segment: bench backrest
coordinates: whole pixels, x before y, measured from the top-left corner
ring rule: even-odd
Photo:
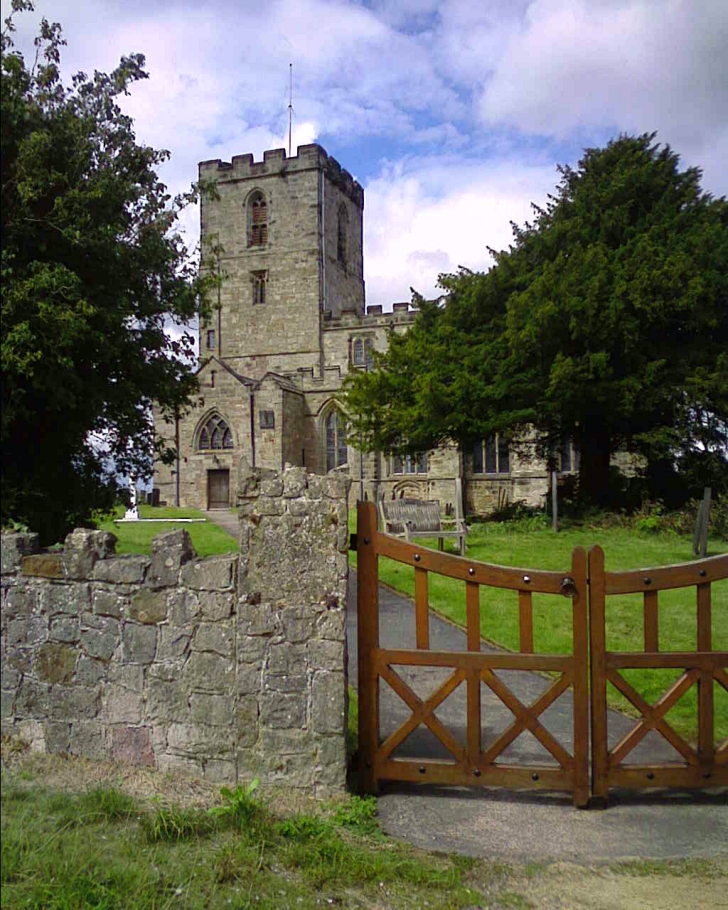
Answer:
[[[409,522],[413,531],[435,531],[440,529],[440,502],[435,500],[398,499],[400,500],[384,500],[380,502],[385,518],[389,523],[389,531],[396,534],[404,532],[404,522]]]

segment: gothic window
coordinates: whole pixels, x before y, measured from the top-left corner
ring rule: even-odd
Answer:
[[[371,369],[373,365],[373,358],[374,344],[373,339],[369,338],[365,339],[359,338],[355,338],[353,345],[353,351],[352,355],[353,365],[359,367],[366,366],[367,369]]]
[[[212,414],[202,427],[199,434],[198,441],[198,450],[210,450],[233,449],[233,440],[231,431],[226,421],[219,414]]]
[[[392,474],[427,474],[427,452],[418,452],[416,453],[408,453],[404,455],[395,454],[392,458]]]
[[[207,330],[206,337],[207,350],[214,350],[216,345],[216,335],[215,330]]]
[[[337,249],[337,260],[346,270],[348,254],[348,228],[349,218],[346,206],[342,203],[339,207],[338,214]]]
[[[257,271],[251,273],[253,292],[253,304],[256,305],[265,304],[266,300],[267,284],[268,275],[267,271]]]
[[[266,246],[268,237],[268,212],[266,199],[264,195],[261,191],[256,191],[251,196],[248,202],[248,246]]]
[[[564,433],[560,440],[558,458],[559,470],[562,472],[578,471],[580,464],[580,453],[578,445],[574,444],[570,437]]]
[[[474,445],[473,452],[473,473],[505,474],[510,472],[510,455],[507,435],[498,433],[489,433],[485,438]]]
[[[348,456],[346,437],[346,426],[343,416],[334,408],[325,419],[326,447],[326,468],[327,472],[337,467],[347,464]]]
[[[353,357],[353,362],[355,366],[364,366],[364,342],[360,337],[354,340]]]

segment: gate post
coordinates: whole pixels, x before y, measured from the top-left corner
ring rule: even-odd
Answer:
[[[583,548],[577,546],[572,553],[572,566],[571,570],[576,590],[572,600],[573,644],[573,667],[574,755],[575,774],[574,779],[574,803],[576,807],[585,808],[589,801],[589,703],[588,684],[589,644],[588,633],[587,554]]]
[[[368,793],[377,793],[377,777],[374,765],[379,735],[379,694],[378,675],[374,666],[374,653],[379,645],[378,556],[376,543],[377,531],[376,507],[373,502],[360,501],[357,505],[357,569],[358,573],[357,624],[359,714],[358,721],[359,776],[361,791]]]
[[[605,586],[604,553],[600,546],[592,546],[589,551],[589,616],[591,672],[591,723],[592,745],[592,796],[595,803],[605,807],[608,799],[608,762],[606,678]]]

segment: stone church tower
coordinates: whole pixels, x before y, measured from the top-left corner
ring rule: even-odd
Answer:
[[[406,332],[416,316],[407,303],[394,303],[390,313],[380,305],[365,307],[363,272],[363,188],[318,145],[306,145],[289,158],[282,149],[265,152],[263,161],[255,162],[251,154],[200,163],[199,179],[215,185],[217,193],[208,193],[201,203],[201,241],[206,257],[212,255],[222,277],[219,307],[199,329],[199,393],[188,412],[171,424],[156,416],[156,431],[178,453],[173,466],[156,465],[154,484],[159,502],[202,509],[230,508],[235,502],[235,469],[242,456],[251,464],[280,471],[287,463],[321,474],[334,470],[347,472],[352,479],[351,497],[407,496],[453,503],[456,477],[464,479],[468,509],[481,513],[512,499],[540,502],[546,483],[545,467],[510,451],[506,440],[494,436],[464,455],[452,444],[404,458],[382,454],[361,455],[346,434],[346,425],[335,398],[348,371],[369,368],[373,350],[386,350],[391,333]]]

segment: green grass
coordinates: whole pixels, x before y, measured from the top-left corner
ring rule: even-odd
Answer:
[[[118,507],[112,515],[104,517],[98,521],[99,528],[115,534],[118,539],[116,550],[118,554],[150,554],[152,538],[169,531],[183,528],[189,533],[198,555],[202,557],[237,552],[238,542],[234,537],[224,530],[208,521],[201,523],[131,523],[115,524],[113,519],[123,517],[124,507]],[[153,507],[142,504],[139,508],[140,517],[160,519],[169,518],[205,518],[199,510],[170,507]]]
[[[354,799],[322,815],[294,815],[286,819],[277,818],[262,802],[244,793],[245,811],[226,813],[168,807],[150,812],[116,790],[102,789],[81,796],[36,788],[22,789],[4,773],[2,796],[2,879],[0,906],[70,910],[74,908],[134,908],[145,910],[177,906],[188,908],[251,908],[311,910],[325,906],[364,908],[375,906],[451,910],[480,904],[480,895],[467,884],[469,864],[444,856],[429,855],[389,840],[378,830],[374,798]]]
[[[475,524],[467,540],[467,554],[470,558],[501,565],[568,572],[574,546],[588,547],[598,543],[604,549],[607,570],[630,569],[692,561],[691,541],[674,535],[641,533],[626,529],[571,528],[555,533],[548,528],[524,529],[522,522]],[[696,646],[696,614],[694,589],[661,592],[660,597],[660,647],[664,650],[694,650]],[[571,602],[561,596],[533,595],[534,650],[545,653],[569,653],[571,649]],[[516,592],[481,586],[481,635],[486,639],[515,652],[519,646],[518,605]],[[607,598],[607,648],[614,650],[641,650],[643,646],[642,598],[639,594]],[[462,627],[466,625],[465,586],[460,582],[430,573],[428,578],[430,607]],[[624,676],[647,700],[654,704],[680,671],[624,670]],[[728,579],[712,585],[713,648],[728,650]],[[694,685],[666,715],[676,729],[691,740],[696,740],[697,691]],[[380,580],[409,597],[414,597],[414,568],[382,557],[379,562]],[[715,729],[718,740],[728,736],[728,693],[715,683]],[[610,704],[629,710],[627,701],[609,685]],[[728,550],[727,541],[710,539],[709,555]],[[435,539],[422,542],[435,548]]]

